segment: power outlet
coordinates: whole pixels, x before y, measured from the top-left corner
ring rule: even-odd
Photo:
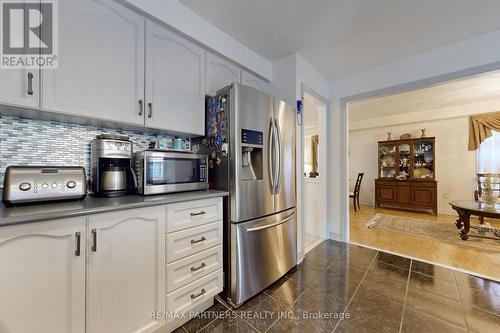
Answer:
[[[449,199],[449,194],[447,193],[443,193],[443,199],[446,199],[444,200]]]

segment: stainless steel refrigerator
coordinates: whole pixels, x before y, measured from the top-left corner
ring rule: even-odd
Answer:
[[[237,307],[273,283],[296,265],[297,233],[296,208],[295,110],[284,102],[253,88],[236,83],[219,91],[215,97],[207,98],[206,122],[207,121],[206,135],[201,145],[210,156],[209,167],[209,180],[212,188],[228,191],[230,194],[225,205],[224,248],[225,298],[232,306]]]

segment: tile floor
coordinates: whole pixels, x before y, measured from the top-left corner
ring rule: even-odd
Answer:
[[[323,242],[307,254],[303,262],[264,292],[234,311],[219,303],[178,329],[175,333],[198,332],[389,332],[473,332],[477,333],[500,332],[500,283],[487,280],[444,268],[350,244],[328,240]]]

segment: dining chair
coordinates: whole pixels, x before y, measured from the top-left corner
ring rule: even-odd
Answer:
[[[362,179],[363,179],[364,173],[358,173],[358,174],[353,192],[350,192],[348,197],[353,199],[353,204],[355,212],[356,212],[361,209],[360,208],[359,197]]]
[[[485,182],[488,177],[490,181],[490,185],[494,192],[497,192],[498,197],[500,198],[500,173],[478,173],[477,176],[477,190],[474,191],[474,197],[475,201],[480,201],[485,185]],[[479,216],[480,224],[484,224],[484,218],[483,216]]]

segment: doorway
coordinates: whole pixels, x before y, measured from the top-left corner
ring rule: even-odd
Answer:
[[[301,175],[302,183],[303,210],[302,214],[304,223],[302,229],[304,237],[305,254],[327,238],[326,209],[326,173],[326,148],[324,142],[327,142],[325,135],[326,127],[325,129],[327,106],[326,100],[313,92],[305,88],[303,92],[302,133],[302,171]]]

